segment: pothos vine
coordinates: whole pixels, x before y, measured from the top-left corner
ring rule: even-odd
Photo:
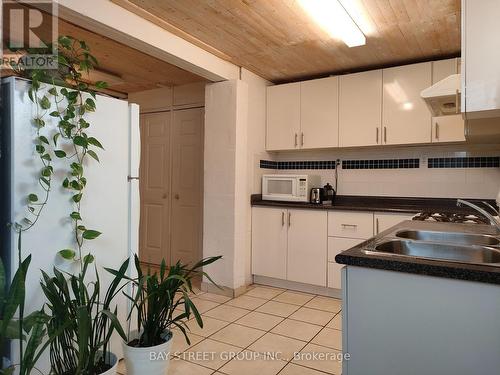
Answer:
[[[84,263],[91,263],[94,259],[91,253],[84,254],[84,241],[96,239],[102,232],[86,228],[83,221],[81,202],[84,195],[87,182],[84,171],[89,157],[99,162],[98,150],[104,150],[101,142],[87,133],[91,125],[85,118],[85,114],[96,111],[96,93],[94,89],[102,89],[107,86],[105,82],[95,82],[92,88],[85,77],[97,65],[97,61],[84,41],[77,40],[69,36],[59,36],[57,43],[58,70],[28,69],[20,63],[12,68],[16,73],[31,80],[28,96],[35,106],[35,114],[33,124],[36,130],[35,143],[35,152],[40,162],[41,166],[37,179],[40,195],[34,192],[27,194],[27,214],[20,222],[12,223],[18,238],[18,270],[22,265],[22,234],[30,229],[38,222],[48,202],[54,176],[53,157],[68,161],[67,175],[62,182],[62,186],[71,193],[73,208],[69,216],[72,221],[75,248],[62,249],[57,252],[65,259],[78,262],[81,273]],[[23,339],[19,339],[20,365],[20,374],[28,374],[34,365],[34,360],[28,366],[23,359],[23,354],[32,359],[36,357],[34,353],[26,353],[23,349]],[[19,302],[19,338],[23,337],[24,297]],[[47,116],[54,118],[57,122],[56,131],[49,129],[46,125]]]
[[[78,261],[82,268],[84,259],[94,260],[90,253],[84,255],[84,242],[98,237],[101,233],[94,229],[88,229],[83,223],[81,204],[87,183],[85,175],[85,166],[89,157],[99,162],[98,150],[104,149],[101,142],[87,133],[91,125],[85,118],[85,114],[96,111],[96,93],[83,76],[97,65],[97,61],[84,41],[80,41],[68,36],[60,36],[58,40],[58,70],[54,76],[53,71],[35,70],[29,71],[29,77],[32,81],[28,94],[31,101],[35,104],[36,112],[33,122],[36,129],[35,150],[42,165],[38,178],[38,183],[43,192],[41,200],[36,192],[28,194],[27,198],[29,215],[15,225],[18,233],[29,230],[38,220],[48,201],[54,170],[52,163],[53,157],[68,161],[68,173],[61,186],[72,193],[71,199],[75,207],[69,215],[73,223],[75,245],[76,249],[63,249],[58,252],[65,259]],[[57,130],[50,136],[42,133],[46,126],[46,115],[57,120]],[[106,84],[100,81],[93,84],[98,89],[106,88]],[[51,86],[47,91],[44,83]]]

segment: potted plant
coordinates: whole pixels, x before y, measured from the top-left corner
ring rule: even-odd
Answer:
[[[115,278],[105,293],[102,292],[98,274],[95,267],[96,281],[89,282],[86,277],[91,259],[85,258],[82,272],[77,275],[66,275],[54,268],[54,278],[42,271],[43,276],[42,287],[44,293],[48,300],[47,305],[50,310],[49,319],[47,324],[49,337],[55,337],[50,344],[50,360],[52,373],[58,375],[77,375],[81,374],[90,375],[111,375],[116,374],[118,359],[109,349],[109,341],[115,330],[123,339],[127,338],[116,315],[116,308],[112,308],[112,301],[124,286],[119,284],[127,272],[128,264],[124,264],[116,273]]]
[[[134,259],[136,271],[138,276],[134,279],[130,279],[125,276],[120,276],[119,271],[108,269],[116,277],[123,277],[132,283],[134,292],[127,297],[132,301],[132,308],[128,317],[129,322],[136,318],[136,329],[131,332],[129,330],[127,339],[123,343],[123,351],[128,375],[146,374],[151,375],[164,375],[168,371],[169,363],[169,354],[171,349],[173,334],[172,328],[177,327],[183,334],[189,345],[186,321],[193,315],[199,326],[203,328],[203,322],[199,312],[190,297],[193,292],[192,281],[194,277],[203,275],[213,282],[202,268],[218,260],[221,256],[205,258],[192,266],[184,265],[178,262],[168,269],[163,259],[158,272],[151,273],[149,268],[147,274],[143,274],[137,254]],[[121,267],[128,266],[127,260]]]

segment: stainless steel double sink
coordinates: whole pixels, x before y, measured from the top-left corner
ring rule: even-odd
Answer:
[[[406,221],[382,233],[371,241],[363,251],[368,254],[428,259],[454,262],[500,266],[500,236],[494,234],[494,229],[488,225],[466,224],[419,222]]]

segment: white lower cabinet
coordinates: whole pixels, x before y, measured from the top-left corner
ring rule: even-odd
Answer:
[[[305,209],[286,209],[266,207],[252,207],[252,274],[278,279],[331,288],[341,289],[341,270],[344,266],[335,262],[336,255],[357,245],[369,238],[405,220],[410,220],[413,214],[402,214],[344,211],[329,211]]]
[[[252,273],[258,275],[281,279],[286,279],[287,253],[287,237],[288,227],[286,222],[287,216],[287,209],[281,209],[262,207],[254,207],[252,210]]]
[[[290,209],[288,212],[288,247],[287,270],[287,280],[303,283],[322,286],[326,286],[327,280],[326,274],[327,262],[327,213],[314,210],[294,210]]]
[[[252,211],[252,274],[258,275],[326,287],[327,279],[327,213],[314,210],[277,209],[273,208],[254,207]]]

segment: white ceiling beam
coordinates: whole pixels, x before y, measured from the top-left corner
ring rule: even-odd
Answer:
[[[175,35],[164,29],[108,0],[58,0],[59,8],[59,16],[65,20],[139,50],[150,55],[208,79],[213,82],[239,78],[239,67],[212,54]]]

